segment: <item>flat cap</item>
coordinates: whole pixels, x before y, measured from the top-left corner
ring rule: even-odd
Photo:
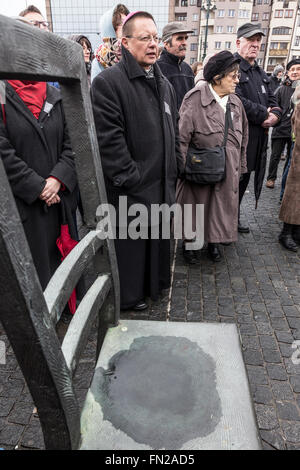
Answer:
[[[204,67],[203,74],[205,80],[209,82],[217,75],[219,75],[228,69],[233,63],[238,63],[242,60],[231,53],[230,51],[224,50],[212,56],[208,61]]]
[[[186,26],[181,22],[175,21],[169,23],[163,28],[162,35],[162,40],[163,42],[169,39],[173,34],[186,33],[192,33],[193,31],[186,28]]]
[[[265,36],[261,28],[261,24],[259,23],[255,24],[249,23],[245,23],[238,28],[237,33],[237,38],[244,37],[244,38],[248,38],[253,36],[257,34],[261,34],[261,35]]]
[[[293,65],[297,65],[300,64],[300,59],[294,59],[290,61],[289,61],[286,67],[286,70],[289,70]]]

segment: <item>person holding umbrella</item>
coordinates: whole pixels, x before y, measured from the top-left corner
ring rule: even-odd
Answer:
[[[255,172],[254,183],[254,188],[256,203],[256,207],[260,195],[265,173],[267,155],[268,129],[275,126],[280,120],[281,116],[281,111],[270,85],[270,79],[261,67],[257,64],[256,59],[260,50],[262,38],[265,35],[260,24],[246,23],[238,28],[237,33],[237,52],[234,56],[240,59],[240,72],[241,76],[238,84],[236,88],[236,94],[240,97],[245,109],[249,124],[249,142],[247,150],[247,164],[248,172],[242,176],[239,186],[239,203],[241,204],[244,194],[248,186],[252,170]],[[240,220],[238,226],[238,231],[242,233],[249,233],[249,227],[241,225]]]

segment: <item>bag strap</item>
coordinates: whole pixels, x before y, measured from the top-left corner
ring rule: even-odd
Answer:
[[[222,146],[225,147],[227,142],[228,132],[229,126],[232,130],[233,128],[232,119],[231,114],[230,103],[228,99],[226,106],[225,121],[224,139],[223,140]]]

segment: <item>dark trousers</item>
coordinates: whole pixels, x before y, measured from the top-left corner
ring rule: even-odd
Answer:
[[[121,309],[129,309],[135,305],[146,297],[151,297],[152,300],[157,300],[161,290],[170,287],[170,239],[147,240],[139,239],[135,240],[129,239],[124,240],[120,239],[115,239],[115,246],[119,271],[120,283]]]
[[[289,155],[292,143],[292,142],[291,138],[287,137],[288,138],[276,138],[272,139],[272,150],[269,165],[267,180],[271,180],[275,181],[277,176],[277,171],[280,158],[286,144],[287,144],[287,155]]]
[[[241,178],[239,184],[239,204],[241,204],[242,199],[247,188],[250,180],[251,174],[251,172],[247,173],[244,173]]]

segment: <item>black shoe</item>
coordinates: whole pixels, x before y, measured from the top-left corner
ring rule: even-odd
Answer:
[[[182,245],[183,256],[185,260],[188,264],[196,264],[198,263],[198,259],[196,255],[194,250],[187,250],[185,246],[185,244]]]
[[[219,249],[218,244],[214,243],[208,243],[208,252],[211,258],[214,262],[218,262],[220,261],[222,257]]]
[[[243,226],[239,223],[241,222],[238,222],[238,232],[241,233],[249,233],[250,231],[249,227],[245,226]]]
[[[279,236],[279,242],[287,249],[294,252],[297,252],[297,245],[293,239],[292,235],[293,225],[284,223],[282,231]]]
[[[132,310],[137,311],[142,311],[148,308],[148,304],[144,301],[143,300],[139,302],[132,308]]]
[[[297,245],[300,245],[300,225],[293,225],[292,232],[292,237],[294,241]]]

